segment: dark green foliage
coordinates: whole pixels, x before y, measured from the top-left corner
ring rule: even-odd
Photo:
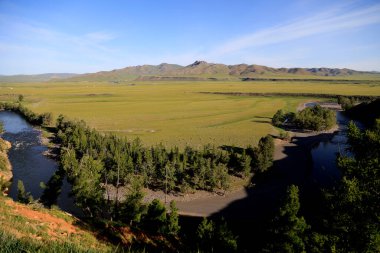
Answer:
[[[144,214],[146,213],[147,209],[146,205],[143,202],[144,195],[142,191],[142,186],[141,182],[137,179],[133,180],[130,185],[130,189],[121,205],[121,215],[120,219],[123,221],[132,225],[134,223],[140,223]]]
[[[76,178],[74,179],[73,186],[72,190],[75,195],[76,203],[86,211],[92,216],[96,213],[100,213],[104,202],[104,188],[101,187],[101,172],[103,169],[103,165],[101,161],[95,159],[89,155],[84,155],[80,161],[78,168],[78,172]]]
[[[342,107],[342,109],[346,111],[350,109],[354,106],[356,102],[355,98],[351,97],[352,98],[341,96],[338,97],[338,102]]]
[[[275,115],[273,116],[272,120],[272,124],[278,127],[282,127],[285,123],[288,125],[294,125],[299,128],[318,131],[330,129],[331,127],[335,125],[336,121],[335,113],[331,110],[323,108],[319,105],[315,105],[314,107],[308,107],[301,111],[295,114],[293,113],[285,113],[281,110],[277,111]]]
[[[167,232],[165,232],[169,235],[173,235],[173,236],[177,235],[180,230],[180,227],[178,223],[178,209],[176,206],[174,201],[171,201],[170,204],[170,212],[171,213],[167,214]]]
[[[296,114],[296,116],[294,120],[295,125],[300,128],[303,129],[313,130],[317,131],[326,130],[330,128],[336,124],[336,120],[335,113],[331,110],[323,108],[319,105],[317,105],[313,107],[308,107]]]
[[[204,217],[202,221],[199,225],[196,232],[197,240],[197,245],[198,249],[202,252],[233,252],[237,251],[237,237],[228,229],[227,224],[223,219],[219,222],[214,222],[205,218]]]
[[[255,151],[254,154],[254,166],[255,170],[259,172],[263,172],[265,171],[272,166],[273,162],[274,144],[273,136],[272,138],[269,134],[267,136],[260,139],[258,146]]]
[[[299,199],[299,191],[297,186],[292,185],[288,188],[286,197],[283,205],[280,209],[278,214],[273,221],[272,227],[270,231],[271,234],[270,239],[271,242],[267,245],[267,251],[274,252],[305,252],[306,246],[306,232],[309,227],[306,223],[305,219],[299,215],[300,204]]]
[[[20,180],[18,180],[17,187],[17,193],[18,191],[17,197],[19,202],[21,203],[28,204],[32,202],[33,202],[33,198],[30,193],[31,192],[26,192],[23,182]]]
[[[167,225],[166,216],[166,209],[164,205],[157,199],[155,199],[149,204],[148,209],[146,215],[144,218],[144,228],[149,231],[153,233],[159,233],[164,234],[167,232],[166,223]]]
[[[293,122],[295,115],[294,113],[290,112],[286,113],[282,110],[281,109],[277,111],[272,118],[272,124],[275,126],[280,127],[285,123],[289,122]]]
[[[64,177],[65,176],[65,172],[62,168],[58,168],[53,175],[45,185],[42,181],[40,184],[41,188],[44,190],[41,197],[40,198],[40,202],[44,204],[45,206],[50,207],[55,204],[57,203],[58,196],[60,195]]]
[[[18,102],[23,102],[24,98],[24,97],[21,93],[18,97]]]
[[[329,227],[330,237],[334,238],[334,242],[335,246],[339,252],[378,252],[380,249],[380,191],[380,120],[377,120],[375,125],[372,129],[363,131],[359,130],[353,123],[350,123],[348,130],[349,142],[353,156],[341,156],[338,160],[338,165],[343,174],[343,178],[335,191],[330,192],[329,198],[330,210],[331,214]]]
[[[41,124],[45,126],[48,126],[52,124],[53,122],[53,117],[51,113],[44,113],[40,115],[41,120]]]

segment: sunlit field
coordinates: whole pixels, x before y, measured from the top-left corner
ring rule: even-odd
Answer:
[[[20,93],[24,95],[24,103],[35,112],[52,112],[55,118],[60,114],[65,115],[72,119],[82,119],[91,126],[102,132],[113,132],[131,139],[139,137],[145,145],[161,143],[168,146],[175,145],[181,147],[188,145],[195,147],[208,143],[216,145],[236,145],[241,146],[256,145],[259,138],[267,134],[276,134],[277,130],[270,124],[271,117],[279,109],[295,111],[298,104],[306,101],[319,100],[308,97],[258,97],[204,94],[199,92],[247,92],[264,93],[268,92],[285,93],[305,93],[380,96],[380,86],[377,82],[344,84],[295,81],[289,82],[210,82],[137,82],[132,81],[119,83],[105,82],[68,82],[22,83],[16,84],[6,83],[0,84],[0,99],[4,101],[9,100],[15,100]]]

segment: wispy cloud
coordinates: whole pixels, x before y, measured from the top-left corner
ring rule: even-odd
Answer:
[[[371,6],[353,10],[347,10],[346,6],[337,7],[324,12],[318,13],[310,17],[295,20],[286,24],[282,24],[239,37],[220,45],[208,55],[208,58],[213,58],[240,51],[245,49],[269,45],[298,39],[309,36],[330,32],[345,31],[351,29],[373,24],[380,23],[380,4],[376,4]]]
[[[47,65],[51,71],[59,71],[63,63],[69,63],[68,66],[86,62],[86,68],[89,70],[99,70],[99,65],[105,62],[109,62],[116,50],[112,46],[112,41],[118,38],[110,32],[102,31],[91,31],[86,33],[78,34],[63,32],[57,29],[50,28],[48,24],[38,23],[31,20],[24,20],[16,17],[5,15],[0,15],[0,53],[18,61],[20,66],[23,65],[27,72],[34,72],[37,64],[32,63],[40,61],[45,63],[39,64],[42,66]],[[0,59],[0,66],[7,64]],[[70,71],[76,71],[73,67]]]

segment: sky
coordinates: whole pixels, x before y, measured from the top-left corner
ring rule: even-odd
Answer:
[[[202,60],[213,63],[236,64],[240,63],[266,65],[272,67],[334,67],[370,71],[380,71],[380,0],[374,0],[281,0],[275,1],[265,0],[194,0],[190,1],[172,0],[119,0],[67,0],[63,1],[39,0],[0,0],[0,75],[51,73],[85,73],[116,69],[135,65],[168,63],[188,65],[197,60]]]

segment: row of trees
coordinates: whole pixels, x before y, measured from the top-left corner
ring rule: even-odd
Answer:
[[[275,114],[272,119],[272,124],[278,127],[281,127],[285,125],[293,125],[301,129],[315,130],[316,131],[326,130],[330,128],[336,124],[335,113],[331,110],[324,108],[319,105],[316,105],[312,107],[308,107],[301,111],[296,113],[289,112],[285,112],[282,110],[278,110]]]

